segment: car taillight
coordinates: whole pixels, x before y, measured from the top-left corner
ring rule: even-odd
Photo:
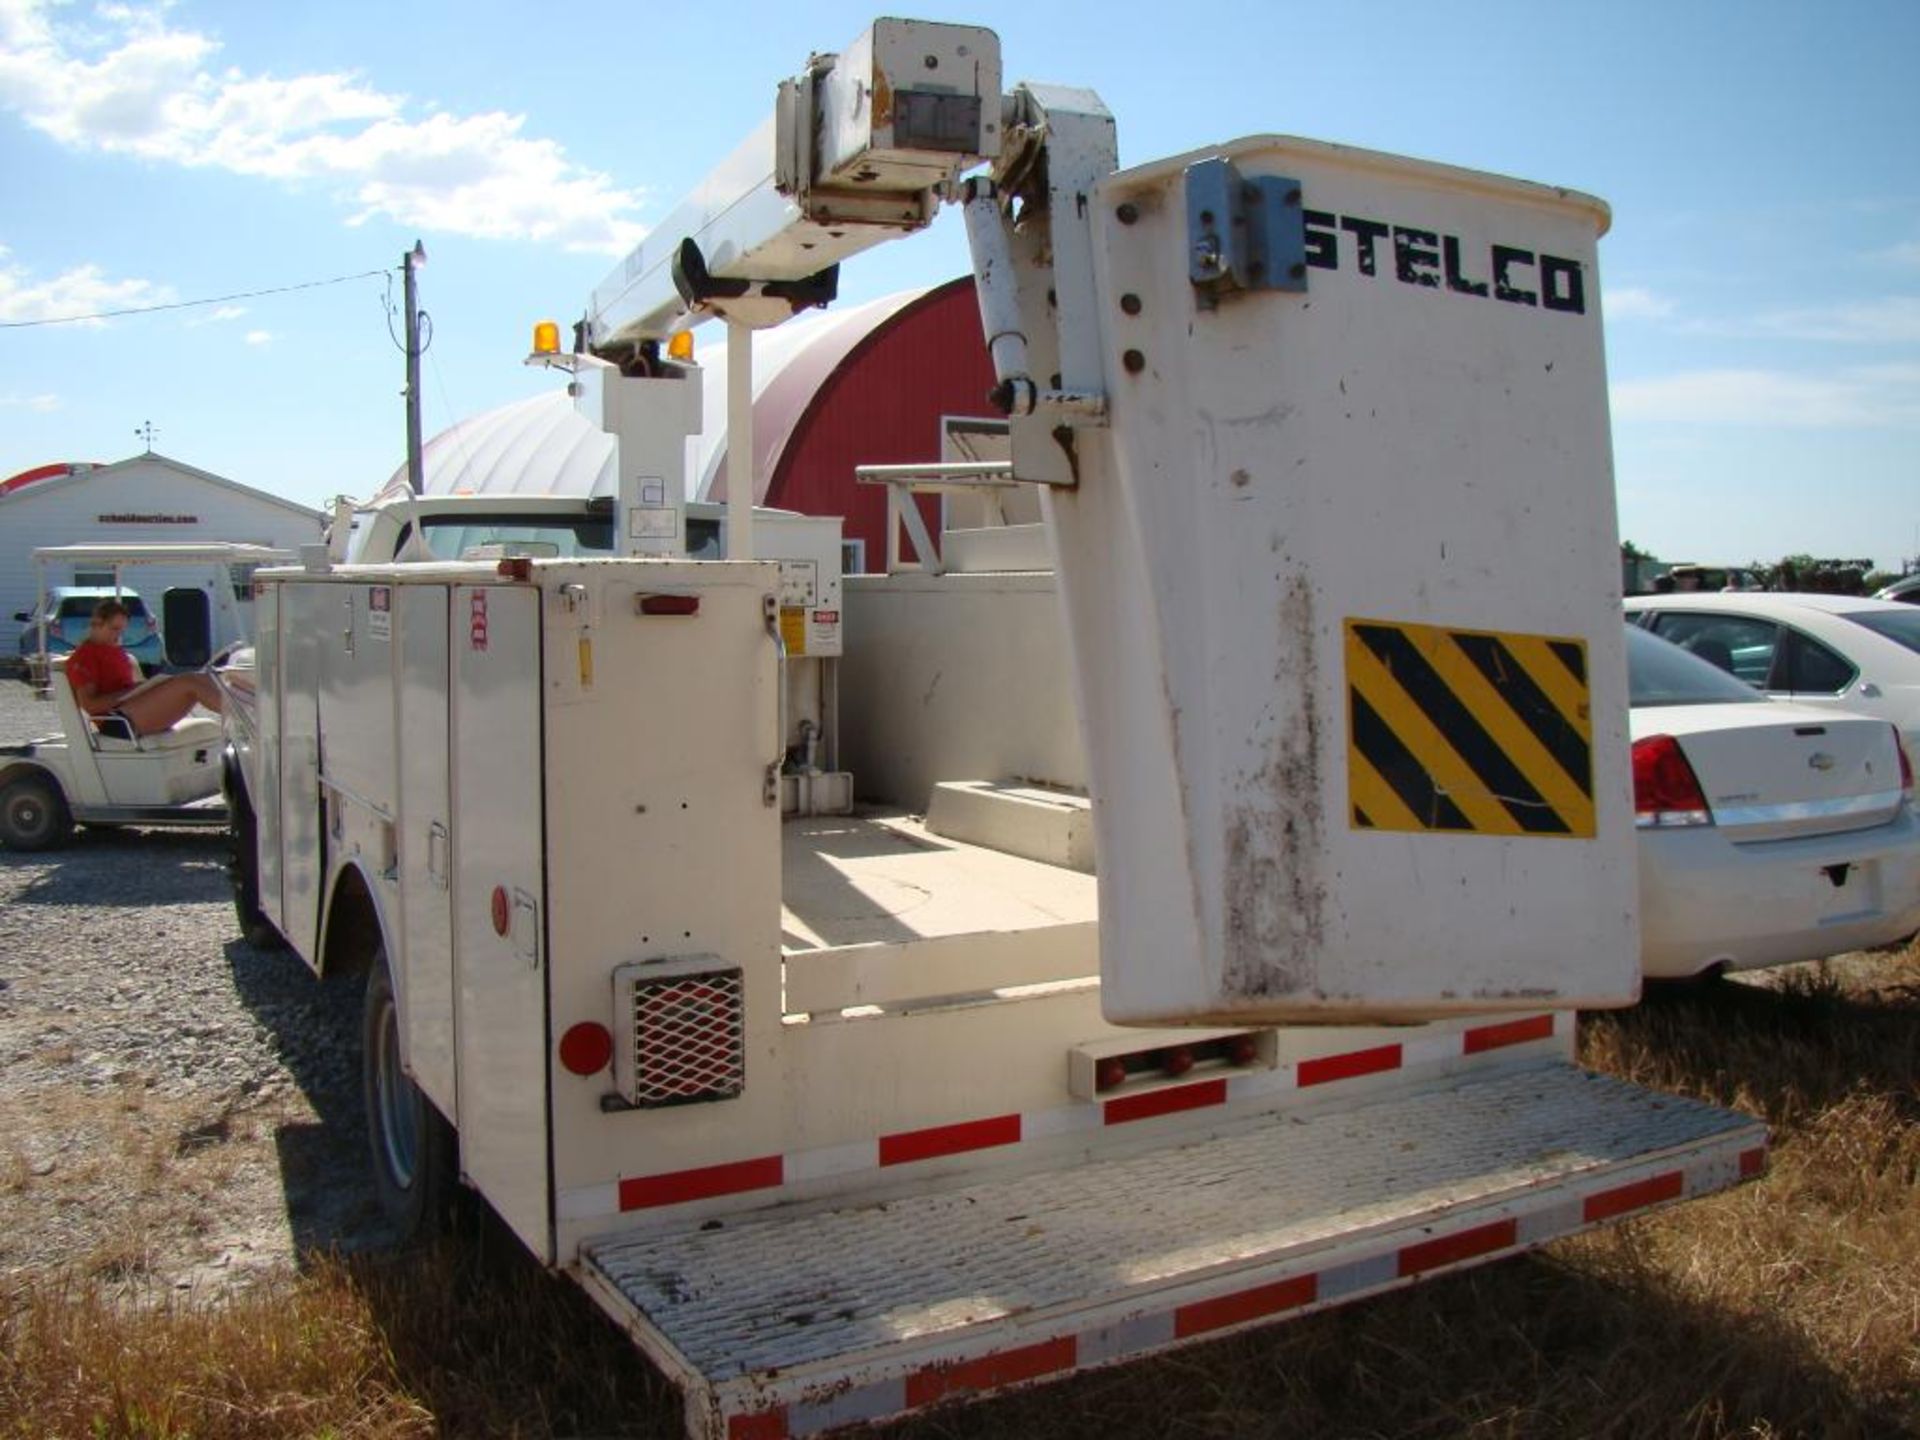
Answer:
[[[1700,783],[1676,740],[1670,735],[1655,735],[1635,741],[1631,747],[1637,826],[1641,828],[1707,825],[1713,821]]]
[[[1912,764],[1899,729],[1895,725],[1894,733],[1896,752],[1898,756],[1901,788],[1910,792],[1914,785],[1914,775]]]

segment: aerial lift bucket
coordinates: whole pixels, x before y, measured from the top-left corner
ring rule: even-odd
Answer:
[[[1092,225],[1110,423],[1077,431],[1079,485],[1049,495],[1096,803],[1105,1010],[1111,1019],[1144,1023],[1416,1020],[1448,1013],[1625,1004],[1638,995],[1637,917],[1615,520],[1595,246],[1608,218],[1601,202],[1564,191],[1309,141],[1265,137],[1112,175],[1098,190]]]

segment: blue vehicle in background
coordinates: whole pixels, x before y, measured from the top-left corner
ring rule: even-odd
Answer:
[[[87,638],[94,608],[101,600],[115,598],[116,592],[112,586],[62,586],[49,588],[40,611],[18,611],[13,618],[23,625],[18,647],[31,679],[43,684],[39,671],[43,649],[41,635],[45,629],[44,653],[50,657],[69,653]],[[122,644],[149,674],[164,663],[165,655],[162,636],[139,593],[122,587],[116,595],[128,609],[128,625]]]

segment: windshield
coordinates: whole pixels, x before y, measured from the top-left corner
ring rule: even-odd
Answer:
[[[1845,612],[1842,617],[1877,633],[1912,651],[1920,653],[1920,610],[1903,610],[1894,611],[1877,611]]]
[[[532,518],[512,515],[486,516],[481,515],[435,516],[430,514],[422,518],[422,528],[428,547],[436,558],[455,561],[476,547],[499,547],[498,554],[529,554],[567,558],[612,555],[612,520],[607,516]]]
[[[1637,707],[1730,703],[1766,703],[1765,698],[1744,682],[1717,667],[1630,623],[1626,630],[1630,706]]]

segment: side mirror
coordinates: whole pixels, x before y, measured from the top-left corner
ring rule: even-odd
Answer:
[[[25,624],[31,622],[33,618],[30,612],[24,611],[15,612],[13,618],[16,622]]]

